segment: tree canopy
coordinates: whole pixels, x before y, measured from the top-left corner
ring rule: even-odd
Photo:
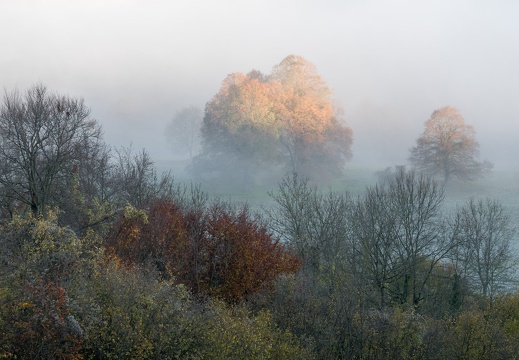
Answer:
[[[463,116],[454,107],[446,106],[433,112],[429,120],[425,121],[425,129],[423,133],[416,141],[416,146],[411,149],[410,162],[420,170],[431,175],[441,174],[446,182],[453,178],[465,181],[470,181],[489,173],[493,166],[489,161],[481,162],[477,161],[479,154],[479,145],[475,138],[475,131],[473,127],[465,123]]]
[[[210,159],[219,165],[216,171],[228,172],[227,166],[240,168],[250,177],[251,170],[259,165],[283,165],[287,170],[307,176],[333,177],[341,174],[345,159],[351,158],[352,131],[339,120],[332,98],[330,88],[318,73],[315,66],[300,56],[290,55],[274,68],[271,75],[266,75],[254,70],[247,74],[239,73],[230,74],[223,82],[219,91],[206,106],[202,127],[203,151],[197,161],[202,164],[204,160]]]

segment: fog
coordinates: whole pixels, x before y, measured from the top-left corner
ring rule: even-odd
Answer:
[[[165,126],[179,109],[193,105],[202,108],[219,89],[221,81],[230,73],[257,70],[267,73],[288,54],[301,55],[314,64],[333,90],[334,96],[344,109],[346,122],[354,131],[353,158],[349,166],[372,166],[383,167],[407,162],[408,152],[423,129],[423,124],[435,109],[448,105],[458,108],[467,122],[475,127],[481,148],[481,158],[494,162],[496,169],[519,169],[519,142],[515,139],[519,133],[519,82],[519,1],[419,1],[415,0],[379,1],[285,1],[136,1],[3,0],[0,4],[0,86],[7,91],[15,89],[24,90],[38,82],[46,84],[50,90],[83,98],[103,127],[106,141],[113,146],[127,146],[131,141],[135,148],[145,147],[158,162],[174,157],[164,137]]]

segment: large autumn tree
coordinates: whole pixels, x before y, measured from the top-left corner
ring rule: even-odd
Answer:
[[[425,129],[423,133],[416,141],[416,146],[411,149],[410,162],[420,170],[431,175],[442,175],[446,183],[453,178],[465,181],[470,181],[489,173],[493,166],[489,161],[478,162],[479,145],[475,138],[475,131],[473,127],[465,123],[463,116],[454,107],[446,106],[433,112],[429,120],[425,121]]]
[[[231,74],[224,80],[218,93],[206,105],[204,119],[202,126],[203,151],[200,157],[196,159],[195,168],[210,169],[228,174],[230,168],[235,176],[238,170],[242,172],[246,181],[250,180],[258,166],[281,165],[291,172],[313,177],[333,177],[341,174],[345,159],[351,158],[352,131],[341,122],[334,107],[330,88],[318,73],[315,66],[300,56],[290,55],[274,68],[271,75],[266,75],[254,70],[247,74],[237,73]]]

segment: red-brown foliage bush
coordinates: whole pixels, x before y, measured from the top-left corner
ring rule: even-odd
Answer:
[[[151,204],[146,216],[135,209],[131,217],[128,211],[116,223],[106,242],[107,253],[117,258],[126,266],[140,265],[151,260],[165,276],[171,275],[180,283],[187,285],[194,294],[214,296],[233,302],[241,299],[265,287],[280,274],[298,271],[300,261],[292,254],[262,225],[252,217],[247,206],[237,210],[223,204],[215,204],[203,211],[196,212],[184,211],[170,200],[157,200]]]

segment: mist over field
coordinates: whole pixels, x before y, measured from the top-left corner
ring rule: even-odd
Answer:
[[[350,1],[269,1],[257,2],[223,1],[157,2],[129,1],[7,1],[0,3],[0,23],[2,56],[0,60],[0,86],[7,91],[18,89],[22,91],[39,81],[57,92],[84,98],[93,115],[103,127],[106,141],[113,146],[127,146],[131,141],[136,149],[145,147],[156,161],[167,161],[175,157],[164,137],[165,127],[178,110],[192,105],[202,108],[216,93],[227,74],[255,69],[267,73],[288,54],[301,55],[313,63],[332,89],[336,100],[344,110],[344,118],[353,131],[353,157],[349,166],[382,168],[407,162],[408,152],[423,129],[423,124],[435,109],[448,105],[458,108],[467,122],[475,127],[481,147],[481,158],[494,162],[496,169],[519,169],[517,140],[519,104],[516,99],[519,55],[517,44],[519,3],[512,1]]]
[[[0,0],[0,160],[0,357],[22,359],[101,359],[108,358],[173,359],[518,359],[519,350],[519,72],[519,2],[515,0],[393,0],[221,0],[152,0]]]
[[[480,145],[480,158],[494,163],[494,173],[477,183],[452,185],[449,194],[460,201],[479,195],[498,197],[513,209],[514,217],[519,219],[515,199],[519,144],[516,140],[519,130],[517,93],[519,73],[518,25],[519,3],[512,1],[359,1],[280,1],[246,2],[227,0],[216,3],[209,1],[174,2],[110,1],[8,1],[0,2],[0,45],[3,51],[0,61],[0,86],[7,92],[17,89],[23,91],[37,83],[45,84],[49,90],[75,97],[82,97],[103,129],[105,141],[114,148],[131,146],[137,151],[144,148],[149,152],[159,171],[171,171],[178,181],[190,181],[194,178],[185,171],[189,163],[187,152],[170,146],[167,133],[175,114],[189,107],[204,108],[213,98],[228,74],[256,69],[267,75],[286,55],[297,54],[311,62],[332,90],[336,106],[342,109],[342,119],[353,132],[352,157],[346,164],[343,178],[331,186],[358,194],[376,181],[375,172],[399,165],[408,165],[409,153],[433,111],[447,104],[456,108],[476,131],[475,136]],[[251,193],[230,185],[222,187],[206,181],[204,185],[209,191],[258,204],[266,201],[265,192],[276,186],[268,183]]]

